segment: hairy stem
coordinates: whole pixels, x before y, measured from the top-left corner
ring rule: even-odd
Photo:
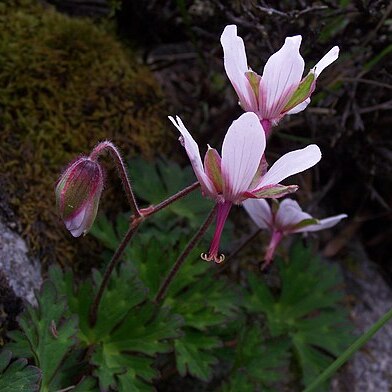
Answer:
[[[199,182],[196,182],[191,185],[176,193],[160,203],[156,205],[153,205],[146,208],[140,210],[141,214],[145,217],[147,217],[161,210],[179,199],[186,196],[187,195],[200,186]]]
[[[159,303],[163,300],[166,293],[171,283],[189,254],[197,244],[203,236],[210,225],[213,219],[217,209],[217,203],[211,211],[202,225],[189,242],[183,251],[178,257],[172,268],[169,273],[164,280],[154,299],[154,303]]]
[[[95,326],[97,319],[98,309],[104,292],[108,284],[111,275],[127,246],[137,231],[139,224],[135,225],[131,225],[117,249],[108,265],[106,269],[101,283],[98,291],[95,297],[89,313],[89,322],[91,327]]]
[[[119,151],[114,144],[109,141],[105,141],[98,144],[91,153],[89,157],[92,160],[97,160],[99,156],[105,151],[109,151],[110,154],[118,170],[119,175],[130,206],[136,218],[140,217],[141,215],[134,195],[132,189],[125,165]]]

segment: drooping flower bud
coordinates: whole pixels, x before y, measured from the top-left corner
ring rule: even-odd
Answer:
[[[103,188],[103,172],[99,163],[86,157],[81,157],[71,164],[60,177],[57,182],[55,191],[57,208],[60,216],[68,229],[75,238],[88,232],[94,222],[97,212],[100,198]]]

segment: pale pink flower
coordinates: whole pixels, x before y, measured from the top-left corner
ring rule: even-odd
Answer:
[[[229,128],[223,142],[221,155],[214,149],[209,146],[204,159],[204,166],[201,158],[198,145],[188,131],[179,117],[168,117],[181,134],[180,140],[187,153],[202,190],[203,196],[215,200],[218,204],[216,231],[208,255],[203,255],[204,259],[219,262],[223,261],[224,257],[218,255],[219,244],[224,224],[233,204],[239,204],[249,198],[277,198],[296,191],[298,187],[294,185],[285,186],[279,183],[286,178],[303,171],[315,165],[321,158],[320,149],[315,145],[310,145],[303,149],[289,152],[276,161],[269,170],[265,171],[261,164],[266,144],[265,134],[257,116],[250,112],[239,117]]]
[[[225,28],[221,37],[221,42],[224,53],[224,64],[226,72],[239,98],[239,102],[243,109],[257,114],[268,136],[272,125],[276,124],[285,114],[295,114],[305,109],[310,101],[310,96],[315,88],[316,80],[322,71],[337,59],[339,54],[339,48],[335,46],[310,70],[307,76],[303,78],[304,66],[304,61],[299,52],[302,37],[298,35],[293,37],[287,37],[282,48],[271,56],[265,65],[262,76],[251,70],[248,66],[244,43],[241,37],[237,36],[237,26],[228,24]]]
[[[299,233],[312,232],[326,229],[334,226],[348,215],[342,214],[319,220],[314,218],[310,215],[302,210],[296,201],[290,199],[286,199],[271,208],[266,200],[247,200],[242,204],[251,218],[259,228],[269,230],[271,234],[271,239],[265,255],[263,269],[272,262],[276,248],[284,236],[295,233]]]

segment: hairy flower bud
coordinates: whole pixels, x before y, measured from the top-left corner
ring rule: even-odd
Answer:
[[[86,234],[91,227],[95,219],[103,186],[103,172],[99,163],[86,157],[81,157],[71,164],[60,177],[57,182],[55,191],[57,208],[60,216],[68,229],[74,237],[78,237],[82,234]]]

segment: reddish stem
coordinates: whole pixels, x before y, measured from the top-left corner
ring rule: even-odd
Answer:
[[[137,218],[141,216],[135,197],[133,193],[129,178],[128,177],[126,168],[120,153],[113,143],[109,141],[105,141],[100,143],[94,148],[89,157],[92,160],[97,160],[101,154],[105,151],[109,151],[110,155],[111,155],[118,170],[123,186],[125,192],[132,211],[133,211],[135,217]]]
[[[279,230],[275,230],[272,234],[271,239],[269,244],[265,255],[264,262],[261,267],[262,271],[266,269],[271,263],[273,260],[276,249],[283,237],[283,233]]]
[[[189,242],[177,259],[169,273],[164,280],[162,284],[155,297],[154,302],[157,303],[161,303],[171,283],[189,254],[197,244],[203,236],[210,225],[213,219],[217,209],[217,205],[216,204],[207,217],[205,221]]]
[[[115,267],[120,259],[126,248],[129,243],[137,231],[139,224],[137,225],[132,225],[128,230],[124,237],[113,256],[106,269],[101,283],[98,291],[95,297],[92,305],[90,309],[89,318],[89,322],[91,327],[95,326],[97,319],[99,305],[101,301],[104,291],[106,288],[110,279],[110,277]]]
[[[178,192],[162,202],[156,205],[152,205],[146,208],[140,209],[140,212],[143,217],[147,217],[161,210],[179,199],[186,196],[187,195],[191,192],[196,189],[200,186],[199,182],[196,182],[191,185]]]

